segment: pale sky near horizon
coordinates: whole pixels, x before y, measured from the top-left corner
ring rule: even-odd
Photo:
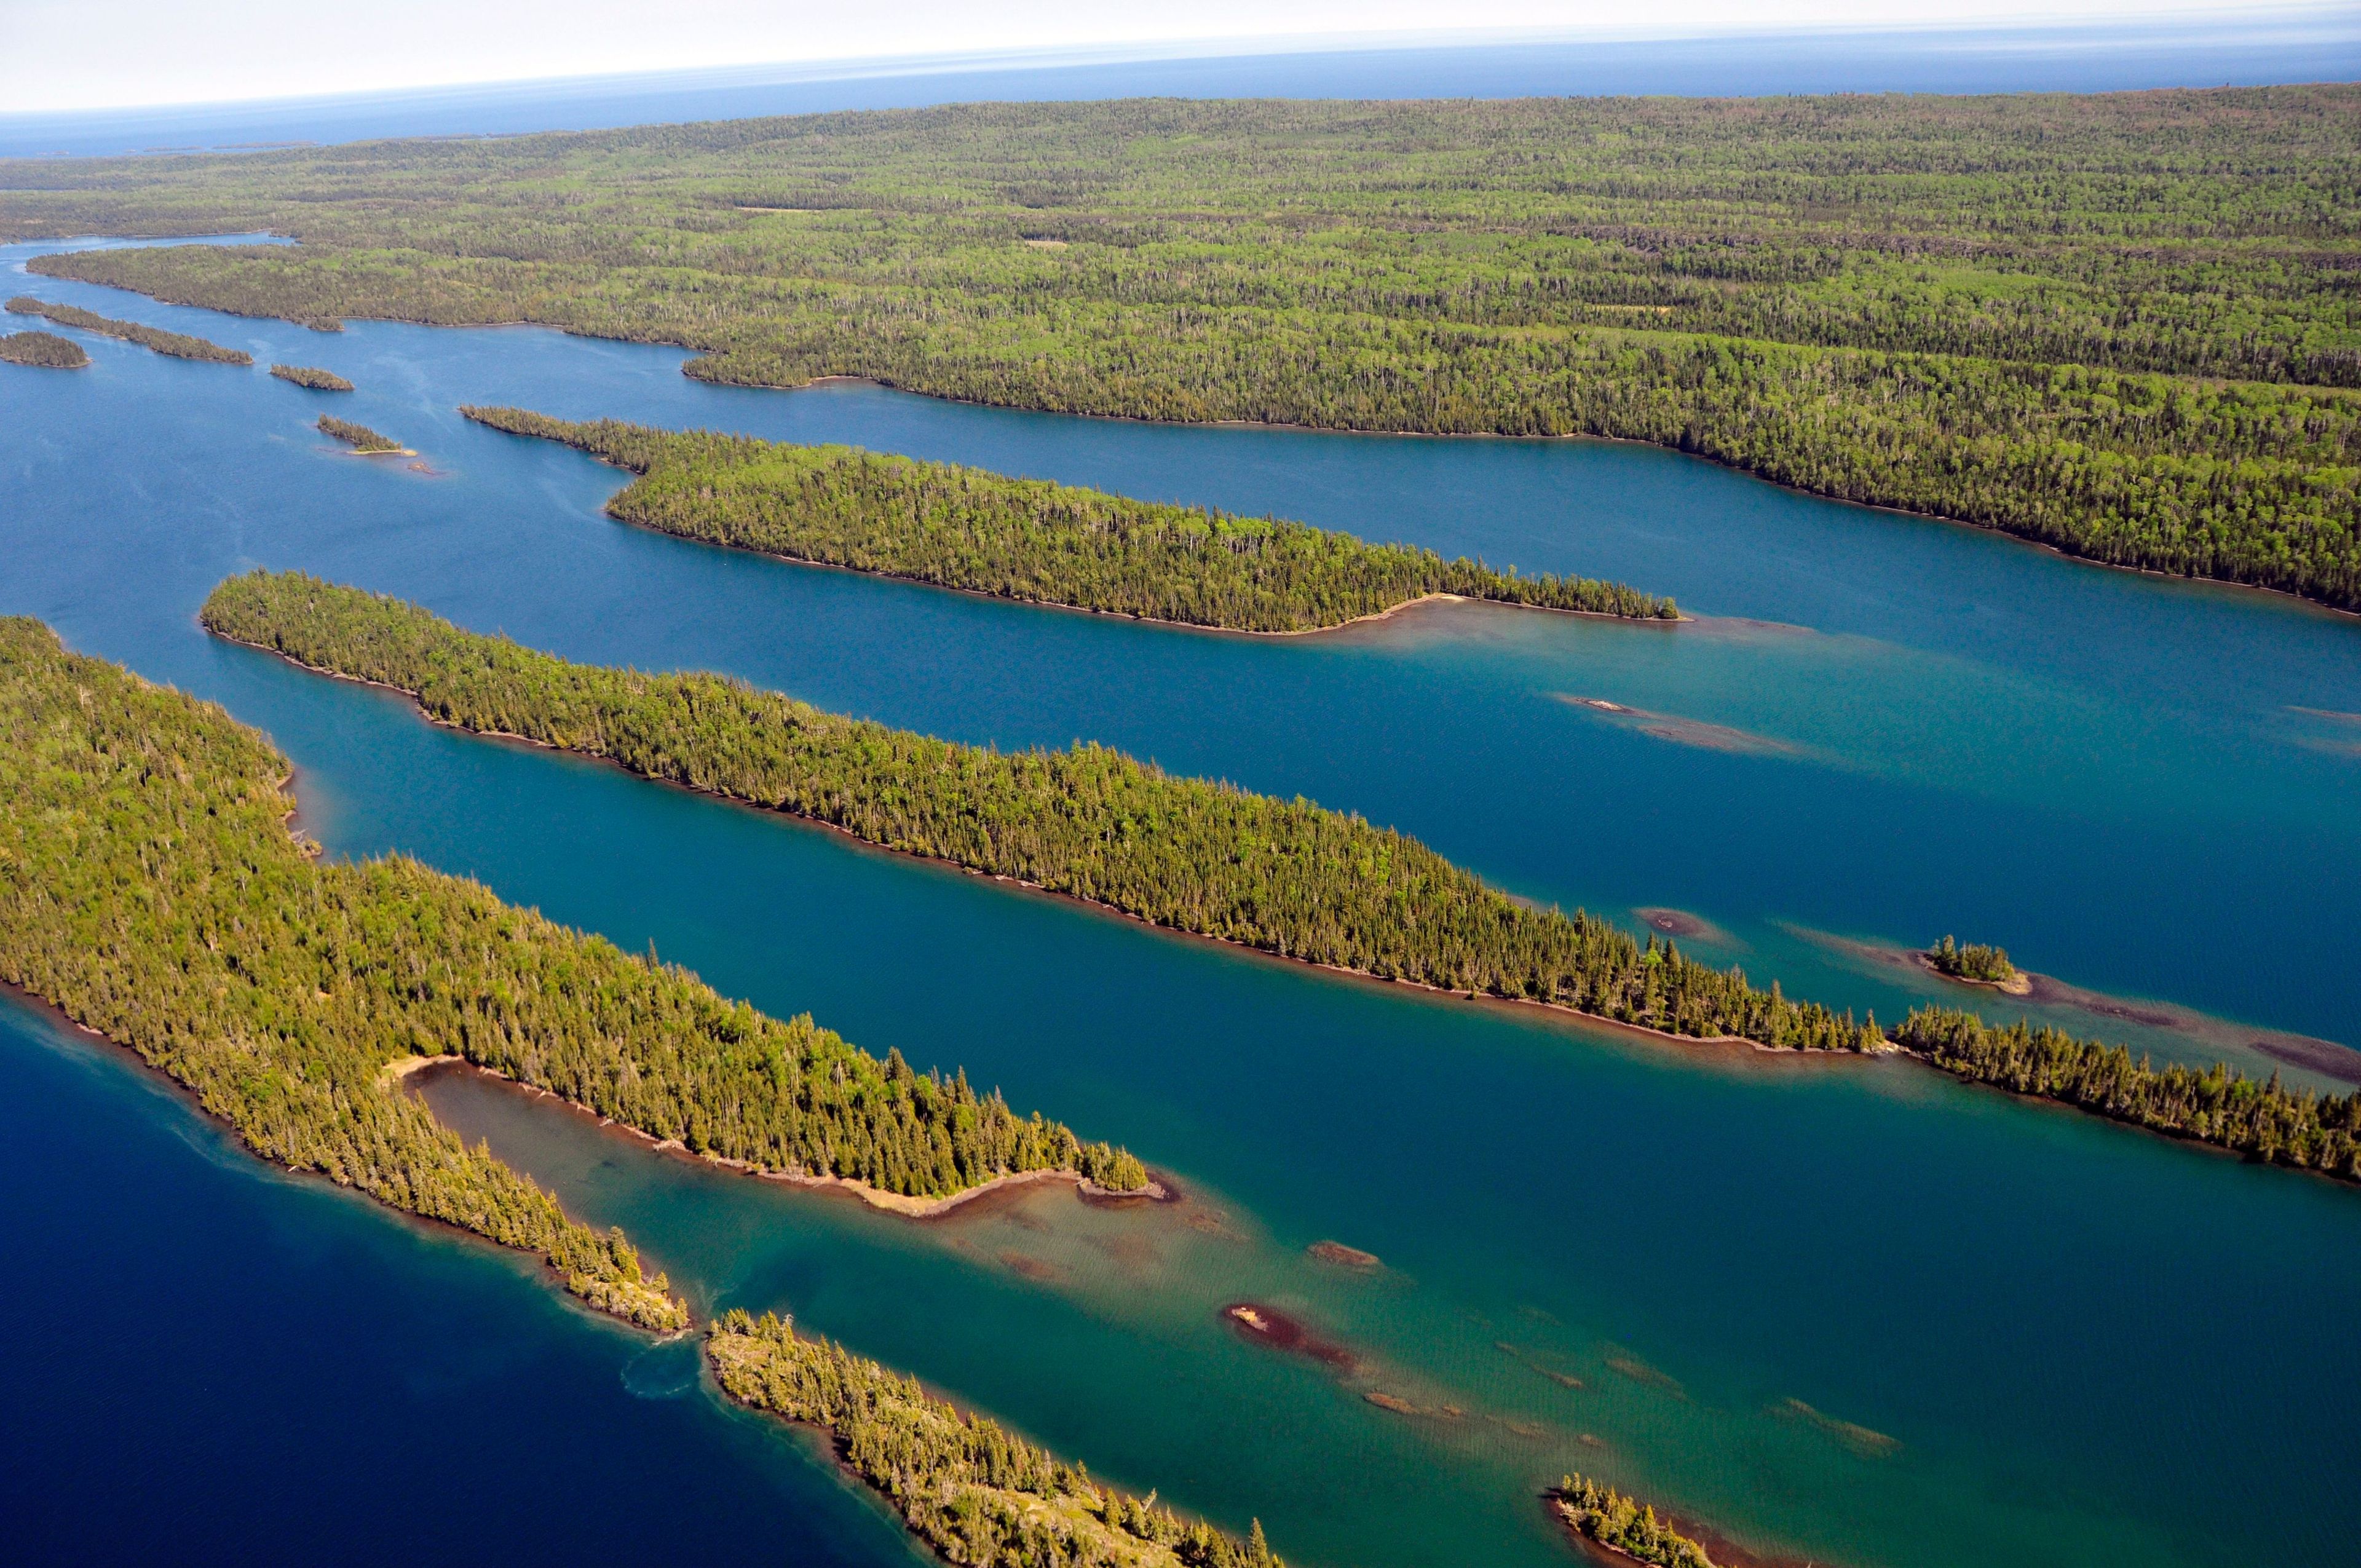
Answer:
[[[340,93],[391,88],[711,67],[1007,51],[1110,49],[1132,51],[1168,42],[1193,53],[1212,42],[1396,40],[1406,35],[1514,30],[1658,37],[1795,27],[1885,27],[2185,17],[2296,10],[2285,0],[2066,0],[2045,10],[2031,0],[1661,0],[1641,7],[1626,0],[1195,0],[1184,6],[1115,5],[1102,0],[865,0],[856,5],[794,0],[381,0],[359,9],[323,9],[315,0],[239,0],[201,6],[181,0],[0,0],[0,114]]]

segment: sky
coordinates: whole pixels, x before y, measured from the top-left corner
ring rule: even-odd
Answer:
[[[396,88],[730,66],[1038,52],[1057,59],[1387,43],[1501,41],[1516,35],[1658,37],[1788,28],[2011,26],[2086,19],[2129,20],[2290,10],[2288,0],[2069,0],[2043,10],[2024,0],[1190,0],[1188,5],[1115,4],[1108,0],[372,0],[368,5],[323,7],[316,0],[0,0],[0,115],[315,95]]]

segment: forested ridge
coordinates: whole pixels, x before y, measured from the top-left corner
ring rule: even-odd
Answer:
[[[250,367],[251,356],[201,338],[106,317],[75,306],[18,295],[6,301],[5,309],[11,313],[39,316],[54,323],[128,341],[166,356],[194,360]]]
[[[414,605],[292,573],[257,572],[221,583],[200,613],[206,628],[320,669],[411,691],[432,717],[470,729],[516,735],[614,761],[639,773],[827,822],[868,841],[1099,903],[1146,921],[1304,960],[1452,991],[1547,1003],[1653,1029],[1800,1048],[1869,1049],[1875,1028],[1697,963],[1652,937],[1644,947],[1607,921],[1521,905],[1410,838],[1300,799],[1285,801],[1208,781],[1176,777],[1104,746],[1002,753],[822,712],[795,699],[712,674],[653,674],[580,664],[456,628]]]
[[[657,674],[578,664],[454,627],[415,605],[295,574],[258,572],[220,584],[200,613],[208,629],[325,671],[406,690],[437,720],[606,758],[647,776],[824,821],[873,843],[1099,903],[1154,924],[1345,970],[1474,994],[1538,1002],[1680,1036],[1736,1038],[1780,1049],[1902,1050],[1954,1075],[2285,1165],[2361,1180],[2361,1090],[2339,1100],[2254,1080],[2220,1064],[2204,1072],[2135,1060],[2125,1048],[1933,1007],[1917,1010],[1888,1040],[1875,1025],[1698,963],[1652,934],[1643,944],[1586,912],[1541,911],[1508,898],[1411,838],[1301,799],[1284,801],[1204,780],[1176,778],[1104,746],[1003,753],[821,712],[792,698],[712,674]]]
[[[467,407],[461,412],[496,430],[567,444],[642,476],[607,502],[610,516],[686,538],[1007,598],[1204,626],[1268,632],[1328,628],[1436,594],[1636,619],[1677,620],[1674,602],[1612,583],[1547,576],[1526,577],[1411,546],[1368,544],[1349,534],[1274,518],[1246,519],[1202,508],[1146,502],[1086,488],[837,445],[797,445],[706,431],[676,433],[614,421],[566,422],[515,408]]]
[[[383,1078],[389,1065],[413,1057],[455,1056],[531,1084],[656,1137],[765,1169],[845,1178],[914,1197],[947,1194],[1009,1171],[1069,1168],[1120,1189],[1145,1185],[1137,1159],[971,1090],[964,1078],[915,1073],[896,1052],[882,1062],[803,1016],[783,1022],[719,996],[691,974],[504,905],[485,888],[397,857],[365,864],[316,864],[284,829],[286,759],[218,708],[146,684],[112,664],[67,653],[38,621],[0,620],[0,978],[49,1001],[185,1084],[261,1156],[548,1257],[578,1295],[652,1327],[685,1321],[661,1280],[643,1281],[630,1248],[566,1220],[555,1201],[480,1149],[469,1150]]]
[[[1282,1568],[1256,1523],[1246,1542],[1107,1486],[982,1416],[962,1413],[917,1383],[824,1339],[798,1335],[788,1320],[732,1310],[712,1324],[706,1349],[722,1391],[744,1405],[827,1431],[840,1460],[889,1499],[913,1533],[951,1563],[1012,1568]]]
[[[1170,420],[1256,420],[1351,429],[1621,436],[1676,445],[1828,496],[1958,517],[2118,565],[2240,580],[2361,607],[2361,87],[2333,85],[2104,94],[1395,103],[1135,101],[884,111],[469,141],[380,143],[218,157],[20,162],[0,169],[0,235],[274,229],[300,247],[137,248],[39,258],[36,269],[316,325],[350,314],[449,323],[526,321],[697,349],[693,374],[767,386],[843,373],[996,404]]]

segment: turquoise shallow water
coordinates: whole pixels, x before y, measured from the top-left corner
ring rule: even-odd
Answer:
[[[1935,983],[1813,934],[1900,945],[1953,928],[2094,992],[2177,1003],[2266,1030],[2349,1037],[2361,920],[2361,765],[2335,713],[2361,713],[2361,626],[2282,599],[2093,571],[1974,532],[1814,502],[1670,454],[1603,444],[1398,441],[1057,420],[931,403],[862,387],[751,394],[687,383],[675,353],[526,333],[361,326],[330,337],[30,279],[31,289],[349,374],[364,391],[333,404],[251,375],[95,342],[90,373],[0,381],[11,501],[0,517],[0,611],[42,614],[81,646],[225,701],[296,758],[307,826],[341,853],[399,848],[699,970],[722,989],[971,1074],[1179,1173],[1191,1206],[1111,1216],[1051,1192],[954,1224],[922,1228],[654,1158],[555,1115],[445,1080],[434,1101],[598,1219],[626,1223],[707,1304],[781,1305],[1093,1464],[1323,1563],[1563,1562],[1530,1493],[1568,1464],[1597,1469],[1756,1541],[1852,1563],[2335,1561],[2360,1464],[2344,1420],[2361,1379],[2346,1321],[2359,1276],[2356,1194],[1949,1085],[1902,1066],[1773,1061],[1620,1040],[1534,1014],[1425,1000],[1170,938],[571,761],[432,731],[403,704],[206,642],[190,617],[221,574],[259,563],[365,583],[577,657],[727,668],[838,708],[1002,745],[1092,739],[1395,822],[1520,893],[1609,912],[1671,905],[1719,927],[1717,950],[1798,992],[1891,1014]],[[1672,631],[1455,609],[1323,639],[1258,641],[1029,609],[713,552],[604,521],[611,469],[459,422],[461,400],[834,439],[1327,522],[1541,568],[1622,576],[1714,619]],[[1288,1304],[1366,1359],[1345,1379],[1239,1342],[1216,1314],[1240,1296]],[[405,437],[439,475],[338,457],[303,426],[323,407]],[[1340,1274],[1301,1252],[1328,1236],[1381,1255],[1383,1275]],[[1866,1458],[1786,1400],[1899,1440]],[[1619,723],[1562,697],[1599,696],[1693,725]],[[1365,1402],[1371,1389],[1462,1415],[1403,1418]],[[2217,1047],[2151,1028],[2129,1036],[2187,1056]],[[555,1336],[544,1319],[487,1312],[509,1334]],[[528,1438],[564,1449],[590,1434],[552,1423]]]

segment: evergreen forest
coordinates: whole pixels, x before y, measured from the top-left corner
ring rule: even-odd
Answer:
[[[1991,983],[2006,982],[2018,974],[2005,949],[1995,946],[1977,944],[1960,945],[1952,935],[1947,935],[1927,950],[1927,960],[1937,972],[1951,978]]]
[[[308,389],[327,391],[348,392],[355,390],[353,383],[346,378],[323,368],[274,364],[269,368],[269,373],[274,377]]]
[[[511,734],[613,761],[642,775],[817,819],[870,842],[1103,905],[1148,922],[1318,964],[1450,991],[1553,1003],[1630,1024],[1691,1036],[1741,1038],[1781,1047],[1861,1050],[1876,1044],[1874,1025],[1750,986],[1741,973],[1702,966],[1652,937],[1644,947],[1608,921],[1516,903],[1408,837],[1300,798],[1288,802],[1210,781],[1177,777],[1102,745],[1015,752],[963,745],[820,711],[787,696],[711,674],[652,674],[579,664],[456,628],[414,605],[292,573],[257,572],[221,583],[200,612],[208,630],[325,671],[412,692],[430,717],[470,730]]]
[[[2361,86],[2334,84],[2125,93],[1379,103],[1176,101],[976,104],[468,140],[401,141],[176,158],[20,161],[0,168],[0,238],[271,229],[299,247],[125,248],[37,258],[34,270],[326,327],[349,315],[452,323],[524,322],[693,349],[690,373],[727,383],[785,387],[836,374],[998,405],[1171,421],[1246,420],[1354,430],[1628,437],[1692,451],[1819,494],[1996,527],[2102,563],[2250,583],[2361,608],[2361,316],[2352,281],[2361,259]]]
[[[1657,1517],[1653,1508],[1589,1477],[1567,1475],[1549,1497],[1567,1527],[1609,1552],[1654,1568],[1716,1568],[1705,1548]]]
[[[455,1057],[551,1092],[657,1139],[763,1170],[847,1179],[906,1196],[939,1197],[1013,1171],[1068,1169],[1123,1190],[1147,1184],[1137,1159],[972,1089],[962,1075],[917,1074],[895,1052],[882,1062],[804,1017],[783,1022],[720,997],[689,973],[507,905],[483,887],[397,857],[358,865],[316,863],[285,828],[287,760],[221,711],[63,649],[38,621],[0,620],[0,976],[177,1079],[261,1157],[358,1188],[389,1203],[545,1255],[577,1295],[649,1327],[679,1327],[686,1318],[662,1280],[643,1280],[631,1248],[567,1220],[554,1201],[479,1148],[469,1150],[389,1080],[388,1068],[415,1058]]]
[[[6,301],[5,309],[10,313],[39,316],[56,323],[132,342],[162,355],[193,360],[250,367],[251,356],[201,338],[106,317],[74,306],[18,295]]]
[[[86,351],[71,340],[48,332],[26,331],[0,335],[0,362],[39,367],[79,368],[87,367],[90,361]]]
[[[1091,489],[841,446],[792,445],[705,431],[674,433],[612,421],[566,422],[517,409],[463,407],[467,417],[504,432],[565,443],[642,476],[608,501],[609,516],[682,537],[1005,598],[1198,625],[1262,632],[1293,632],[1334,626],[1436,594],[1633,619],[1678,620],[1673,602],[1608,582],[1545,576],[1526,577],[1411,546],[1367,544],[1348,534],[1273,518],[1246,519],[1198,507],[1144,502]]]
[[[398,441],[364,425],[324,414],[317,418],[316,426],[322,433],[347,444],[359,455],[401,455],[406,452]]]
[[[1968,1013],[1921,1008],[1889,1039],[1876,1026],[1697,962],[1652,933],[1642,942],[1588,913],[1536,909],[1509,898],[1409,837],[1300,798],[1287,802],[1217,782],[1176,777],[1102,745],[1005,753],[844,718],[716,674],[658,674],[579,664],[456,628],[416,606],[294,573],[255,572],[220,584],[200,613],[207,629],[317,670],[409,691],[434,719],[477,732],[507,734],[612,761],[641,775],[823,821],[863,840],[1086,900],[1157,925],[1345,970],[1480,996],[1542,1003],[1664,1033],[1787,1049],[1907,1052],[1951,1074],[2277,1163],[2361,1181],[2361,1089],[2339,1100],[2253,1080],[2222,1064],[2203,1072],[2134,1060],[2126,1050],[2021,1024],[1998,1028]]]
[[[788,1320],[732,1310],[712,1324],[706,1349],[721,1390],[739,1403],[825,1431],[840,1462],[889,1499],[913,1533],[950,1563],[1014,1568],[1282,1568],[1256,1522],[1246,1542],[1099,1483],[983,1416],[966,1414],[917,1384],[825,1339],[798,1335]]]

